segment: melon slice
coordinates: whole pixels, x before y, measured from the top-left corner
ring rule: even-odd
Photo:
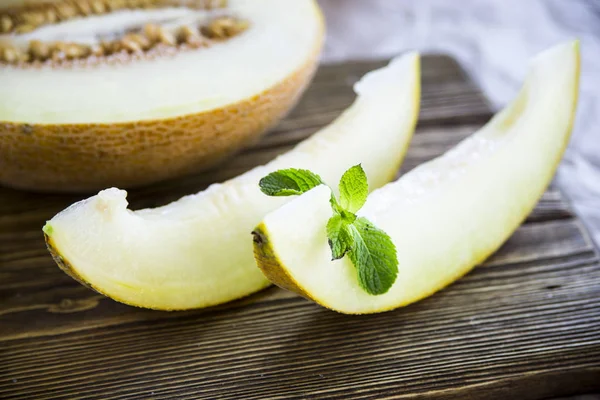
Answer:
[[[388,234],[396,246],[399,266],[397,280],[387,293],[375,296],[369,295],[359,287],[356,270],[347,257],[331,262],[331,253],[327,241],[325,226],[332,213],[329,203],[330,190],[324,186],[319,186],[266,216],[255,232],[255,254],[258,265],[275,284],[298,293],[326,307],[344,313],[355,314],[381,312],[409,304],[432,294],[459,278],[498,249],[532,210],[552,178],[568,142],[574,118],[578,92],[579,66],[579,45],[575,42],[558,46],[539,55],[533,63],[524,87],[516,99],[479,131],[442,156],[416,168],[399,179],[372,193],[359,213]]]
[[[222,184],[216,184],[197,194],[185,197],[164,207],[134,211],[127,210],[126,192],[118,189],[108,189],[61,212],[48,222],[44,229],[48,246],[59,266],[75,278],[113,299],[136,306],[168,310],[198,308],[222,303],[250,294],[268,286],[269,282],[256,266],[253,259],[251,231],[265,214],[283,204],[287,199],[266,197],[259,189],[258,181],[268,173],[285,167],[310,168],[328,180],[339,176],[348,165],[362,163],[369,176],[371,188],[380,187],[394,178],[412,135],[418,115],[420,95],[419,57],[415,54],[408,54],[392,62],[389,66],[367,75],[355,86],[358,96],[354,104],[335,121],[287,153],[270,162]]]
[[[315,71],[324,35],[323,18],[314,0],[232,0],[228,1],[194,0],[58,0],[54,1],[13,1],[0,10],[0,182],[14,187],[50,191],[98,190],[110,186],[137,186],[209,167],[253,141],[282,118],[296,102]]]

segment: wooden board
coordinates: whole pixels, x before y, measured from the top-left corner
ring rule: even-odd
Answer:
[[[283,290],[272,288],[242,300],[207,310],[168,313],[138,309],[122,305],[84,288],[59,271],[45,250],[40,227],[46,219],[83,196],[36,195],[0,188],[0,399],[471,399],[534,399],[600,390],[600,267],[598,254],[587,233],[559,192],[551,188],[526,222],[495,256],[457,283],[430,298],[400,310],[372,316],[345,316],[331,312]],[[129,195],[133,208],[157,206],[268,161],[335,118],[353,99],[351,86],[363,73],[383,63],[366,62],[322,67],[300,105],[271,135],[218,170],[134,191]],[[423,59],[423,106],[418,130],[402,171],[439,154],[476,129],[491,116],[484,97],[449,57],[429,56]]]

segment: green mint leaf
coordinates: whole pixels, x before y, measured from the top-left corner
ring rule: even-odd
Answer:
[[[349,251],[354,247],[354,239],[349,227],[349,223],[341,215],[337,214],[330,218],[327,224],[327,235],[332,254],[332,260],[340,259]]]
[[[332,192],[330,202],[334,214],[328,221],[326,228],[329,245],[331,249],[333,260],[340,259],[347,254],[357,270],[359,284],[366,292],[372,295],[378,295],[386,293],[394,283],[398,274],[398,263],[395,246],[389,236],[383,231],[376,227],[364,217],[357,217],[355,213],[363,206],[366,201],[368,193],[368,184],[366,175],[360,164],[346,170],[339,183],[340,197],[339,202]],[[307,170],[291,168],[273,172],[261,179],[259,185],[262,192],[270,196],[289,196],[302,194],[321,184],[325,184],[319,176]]]
[[[342,176],[339,184],[340,200],[340,204],[342,208],[350,212],[355,213],[364,205],[368,195],[368,184],[365,172],[360,164],[349,168]]]
[[[269,174],[259,181],[259,185],[262,192],[270,196],[289,196],[302,194],[323,183],[319,176],[307,170],[290,168],[276,171]]]
[[[354,238],[354,245],[352,250],[348,252],[349,257],[357,269],[359,285],[367,292],[372,295],[378,295],[386,293],[396,280],[398,272],[398,263],[395,245],[387,234],[383,231],[377,228],[364,217],[360,217],[351,225],[350,229]]]

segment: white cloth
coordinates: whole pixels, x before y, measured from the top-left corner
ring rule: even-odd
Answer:
[[[506,104],[518,90],[526,71],[528,59],[540,51],[562,41],[579,38],[582,46],[582,68],[580,100],[573,138],[559,170],[557,181],[591,231],[596,243],[600,245],[600,0],[382,0],[320,0],[327,19],[328,35],[323,58],[324,63],[347,60],[390,57],[408,49],[415,49],[425,52],[441,52],[453,55],[480,86],[497,109]]]

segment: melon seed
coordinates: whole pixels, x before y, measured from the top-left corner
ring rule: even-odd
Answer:
[[[19,61],[25,63],[29,62],[31,59],[30,54],[26,52],[19,52],[18,55]]]
[[[89,55],[89,50],[88,46],[71,43],[66,45],[64,51],[65,54],[68,59],[76,59],[85,57]]]
[[[141,47],[135,40],[131,39],[129,35],[122,38],[121,43],[124,48],[129,52],[141,52],[142,48]]]
[[[158,27],[158,39],[160,43],[171,46],[175,46],[177,42],[175,36],[170,32],[161,27]]]
[[[91,8],[95,14],[102,14],[106,12],[106,8],[104,4],[100,1],[93,1],[91,4]]]
[[[203,34],[210,38],[222,39],[231,37],[236,35],[247,29],[249,26],[248,22],[243,20],[235,19],[231,17],[220,17],[212,21],[206,26],[202,28]]]
[[[38,40],[34,40],[30,42],[30,52],[33,58],[38,60],[43,61],[50,57],[50,47],[46,44]]]
[[[101,41],[100,46],[102,49],[103,50],[103,54],[108,55],[110,55],[119,50],[116,49],[116,42],[113,42]],[[116,51],[113,51],[114,48]]]
[[[77,13],[76,9],[69,4],[60,4],[56,6],[57,13],[61,21],[62,20],[67,20],[72,18],[76,16],[78,14]]]
[[[143,28],[143,33],[152,43],[159,41],[159,28],[157,25],[153,24],[146,24]]]
[[[194,29],[189,26],[184,26],[179,29],[178,35],[178,41],[181,43],[186,43],[195,47],[199,47],[203,42],[202,38],[198,31]]]
[[[21,15],[21,19],[22,19],[24,23],[31,25],[35,27],[36,27],[45,23],[45,18],[44,14],[35,12],[30,12],[28,13],[24,13]]]
[[[140,34],[137,33],[127,34],[126,38],[128,38],[139,45],[141,49],[146,50],[150,48],[152,44],[150,40],[146,37]]]
[[[48,8],[45,12],[45,19],[46,23],[50,23],[51,24],[55,23],[58,19],[58,17],[55,10],[51,8]]]
[[[13,23],[12,19],[8,16],[4,16],[0,17],[0,32],[2,33],[6,33],[10,32],[13,27]]]
[[[121,52],[124,48],[122,43],[119,41],[115,41],[111,42],[105,42],[103,46],[106,54],[108,55],[117,53]]]
[[[16,63],[19,59],[19,55],[18,50],[12,47],[3,47],[5,48],[0,48],[1,52],[0,53],[2,60],[10,64]]]
[[[112,11],[113,11],[125,8],[126,6],[125,0],[108,0],[110,1],[106,1],[106,7]]]
[[[76,4],[80,13],[84,16],[88,16],[88,15],[92,14],[92,7],[89,2],[89,1],[84,0],[80,0],[76,2]]]
[[[28,33],[36,29],[36,26],[28,24],[20,24],[22,25],[18,25],[15,29],[15,33],[19,34],[23,34]]]

